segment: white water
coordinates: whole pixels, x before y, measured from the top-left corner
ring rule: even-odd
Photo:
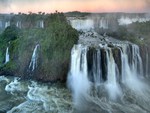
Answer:
[[[87,30],[85,31],[89,30],[93,30],[95,25],[93,24],[96,24],[94,21],[94,19],[71,19],[73,20],[69,20],[73,28],[77,29],[78,30]],[[108,20],[102,17],[103,18],[100,18],[98,23],[97,23],[99,26],[98,25],[99,28],[108,29]]]
[[[92,63],[93,63],[92,71],[94,71],[92,75],[94,81],[91,81],[91,78],[88,72],[88,67],[87,62],[92,62],[87,60],[87,53],[89,49],[90,48],[80,44],[79,45],[75,45],[72,50],[71,59],[71,66],[70,71],[68,77],[68,87],[71,89],[73,98],[74,106],[78,113],[79,112],[86,113],[90,113],[94,112],[93,109],[96,109],[95,113],[104,112],[109,112],[116,113],[116,109],[112,108],[115,106],[118,110],[119,111],[117,113],[125,112],[126,113],[133,113],[137,112],[144,113],[148,113],[150,110],[148,106],[150,105],[149,100],[150,102],[149,96],[150,92],[149,88],[149,84],[144,83],[145,79],[144,80],[142,62],[139,52],[139,49],[137,45],[131,44],[118,44],[117,47],[120,51],[121,57],[120,55],[120,59],[118,55],[118,60],[121,59],[121,73],[119,73],[119,70],[117,65],[115,62],[114,57],[112,51],[112,49],[106,46],[107,47],[101,47],[102,45],[100,47],[105,50],[106,60],[107,79],[105,80],[101,80],[102,78],[102,73],[100,72],[105,71],[102,69],[101,60],[101,52],[100,54],[101,49],[100,48],[96,50],[98,54],[94,54]],[[129,54],[129,50],[131,50],[133,54]],[[136,103],[132,103],[132,99],[137,102]],[[127,104],[132,104],[132,107]],[[130,57],[130,62],[129,60]]]
[[[54,85],[48,84],[42,84],[34,81],[30,81],[22,80],[21,79],[16,77],[17,78],[9,78],[2,76],[0,78],[0,84],[1,88],[0,91],[1,95],[0,100],[0,112],[15,113],[58,113],[69,113],[72,111],[71,102],[71,96],[66,88],[61,85],[65,85],[63,84],[52,84]],[[3,89],[4,87],[4,91]]]
[[[10,21],[6,21],[8,22],[5,22],[5,27],[6,29],[9,25],[10,27]]]
[[[19,80],[21,79],[17,77],[15,77],[13,81],[12,81],[8,84],[6,85],[5,90],[6,91],[12,93],[10,94],[14,94],[14,92],[26,92],[27,90],[27,86],[23,84],[21,84]]]
[[[98,49],[97,52],[97,54],[94,54],[93,61],[93,73],[95,85],[97,86],[101,83],[99,82],[102,81],[101,75],[102,75],[100,68],[101,68],[101,60],[100,55],[101,57],[101,53]]]
[[[118,97],[116,96],[120,96],[121,95],[121,91],[117,82],[117,76],[119,76],[119,73],[116,72],[118,72],[118,68],[116,64],[115,63],[113,56],[112,51],[109,47],[108,50],[106,52],[107,66],[107,75],[106,88],[108,92],[108,94],[111,100],[112,98],[114,100]]]
[[[3,24],[1,20],[0,21],[0,28],[4,27],[3,26]]]
[[[42,19],[40,22],[40,28],[44,28],[44,21]]]
[[[104,18],[101,18],[99,24],[99,28],[108,29],[108,20]]]
[[[31,69],[31,71],[35,71],[34,70],[37,66],[38,55],[37,51],[39,46],[39,44],[37,44],[34,49],[33,52],[31,60],[29,65],[29,69]]]
[[[9,62],[10,58],[9,57],[9,47],[7,47],[5,57],[5,64]]]
[[[75,20],[70,20],[72,27],[78,30],[89,30],[94,29],[94,21],[91,19],[73,19]]]
[[[136,22],[144,23],[145,22],[150,21],[150,18],[137,18],[139,17],[135,18],[123,17],[122,17],[119,19],[118,20],[119,25],[128,25],[133,23]]]
[[[70,88],[71,88],[74,93],[73,94],[73,99],[76,106],[79,105],[80,97],[79,99],[80,95],[84,96],[87,95],[90,88],[90,86],[87,75],[87,62],[86,58],[87,48],[82,46],[83,45],[75,45],[72,50],[72,52],[71,67],[72,67],[70,73],[68,77],[69,81],[69,83],[68,83]],[[75,86],[77,87],[74,87]]]
[[[21,21],[17,21],[16,26],[16,27],[21,28]]]
[[[139,55],[139,49],[136,45],[132,45],[132,55],[133,53],[132,57],[131,61],[132,61],[130,65],[129,63],[129,59],[127,58],[129,58],[128,54],[129,50],[127,50],[127,47],[130,47],[127,45],[128,46],[124,45],[122,48],[123,53],[122,51],[121,53],[122,67],[122,82],[126,85],[133,90],[137,90],[135,91],[139,90],[139,91],[143,89],[143,85],[141,81],[140,83],[139,76],[141,76],[142,78],[143,74],[142,64],[141,57]],[[139,70],[138,68],[139,66]]]
[[[4,76],[0,76],[0,83],[2,81],[6,81],[8,84],[9,80],[9,79]]]

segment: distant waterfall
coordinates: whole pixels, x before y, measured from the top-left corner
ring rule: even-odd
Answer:
[[[5,27],[6,29],[9,25],[10,27],[10,21],[8,21],[5,23]]]
[[[16,26],[16,27],[21,28],[21,21],[17,21]]]
[[[3,24],[1,20],[0,21],[0,28],[4,27],[3,26]]]
[[[104,18],[100,18],[99,24],[99,28],[108,29],[108,20]]]
[[[40,22],[40,28],[44,28],[44,24],[43,20],[41,21]]]
[[[76,19],[74,20],[70,20],[70,22],[73,28],[77,29],[78,30],[89,30],[94,29],[94,21],[91,19],[85,19],[87,20],[81,19]]]
[[[8,63],[10,58],[9,57],[9,47],[7,47],[5,57],[5,64]]]
[[[123,16],[119,19],[118,20],[119,25],[128,25],[133,23],[136,22],[144,23],[145,22],[150,21],[150,18],[149,17],[143,18],[138,17],[134,18],[124,17]]]
[[[30,68],[33,72],[34,70],[37,66],[38,53],[37,52],[39,45],[40,44],[37,44],[34,49],[31,60],[29,66],[29,70]]]

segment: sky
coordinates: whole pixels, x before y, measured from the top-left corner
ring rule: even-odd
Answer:
[[[24,13],[28,13],[29,11],[37,13],[38,11],[49,13],[55,12],[55,10],[59,11],[60,12],[79,11],[84,12],[128,12],[132,13],[137,12],[150,12],[150,0],[0,0],[0,13],[12,13],[12,12],[16,13],[20,12]]]

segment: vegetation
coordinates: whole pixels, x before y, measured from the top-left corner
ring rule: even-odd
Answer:
[[[92,13],[85,12],[73,11],[74,12],[69,12],[65,13],[66,16],[73,17],[84,17],[90,15]]]
[[[117,30],[115,31],[108,31],[108,35],[121,40],[127,40],[131,42],[135,43],[139,45],[148,44],[150,44],[150,21],[141,23],[137,22],[130,24],[132,25],[124,26],[119,26]]]
[[[0,59],[2,65],[1,66],[1,72],[5,72],[6,73],[11,70],[11,74],[15,74],[20,75],[23,77],[27,77],[31,75],[33,77],[39,80],[47,81],[60,79],[63,80],[65,79],[67,74],[70,60],[70,55],[71,49],[78,39],[78,32],[69,25],[63,13],[58,13],[57,11],[57,13],[46,15],[44,18],[45,26],[44,30],[43,28],[35,28],[31,27],[31,26],[27,28],[21,29],[21,33],[16,27],[14,30],[13,26],[10,27],[5,29],[5,30],[0,37],[1,44],[0,49]],[[37,43],[38,44],[40,45],[38,49],[38,66],[35,70],[33,73],[29,68],[29,65],[33,51]],[[6,48],[8,45],[10,48],[10,54],[11,60],[8,64],[4,64],[4,59]],[[34,14],[30,14],[26,16],[24,16],[30,20],[27,21],[31,22],[39,19],[39,15],[38,17]]]

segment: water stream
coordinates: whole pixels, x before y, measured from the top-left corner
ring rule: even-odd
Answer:
[[[7,47],[5,57],[5,64],[8,63],[10,58],[9,57],[9,47]]]
[[[37,66],[38,53],[37,53],[39,45],[40,44],[37,44],[34,49],[33,52],[31,60],[29,65],[29,69],[31,69],[31,71],[35,71],[34,70]]]

